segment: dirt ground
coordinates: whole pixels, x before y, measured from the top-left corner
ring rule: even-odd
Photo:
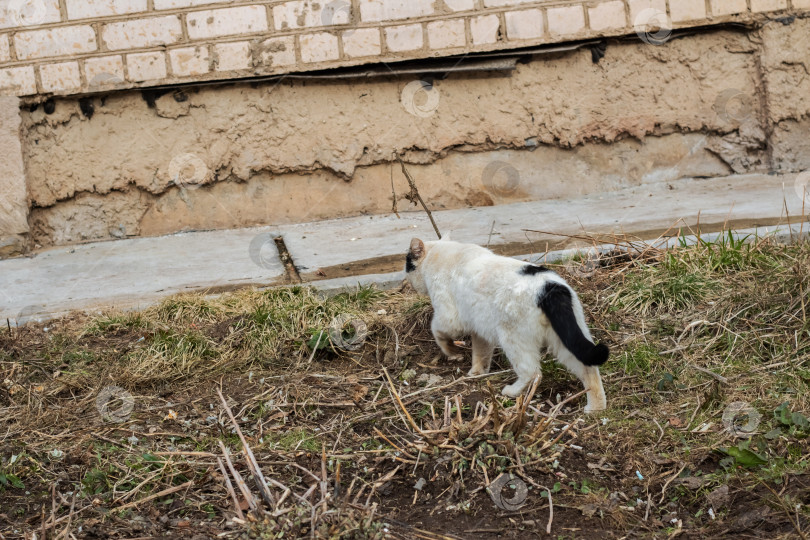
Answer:
[[[719,242],[661,252],[650,247],[596,261],[573,261],[555,269],[579,290],[596,339],[609,344],[613,355],[602,371],[609,409],[586,416],[579,382],[552,361],[544,362],[542,380],[517,401],[500,396],[500,389],[514,378],[505,359],[497,355],[490,376],[468,379],[469,350],[460,362],[443,359],[429,333],[430,304],[407,289],[383,293],[369,288],[328,298],[306,287],[171,298],[145,312],[84,315],[0,331],[0,538],[422,538],[426,539],[547,537],[568,538],[806,538],[810,525],[808,390],[810,383],[810,327],[806,302],[810,279],[810,244],[784,246],[762,241],[746,244],[731,235]]]

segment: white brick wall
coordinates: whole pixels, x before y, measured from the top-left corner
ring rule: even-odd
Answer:
[[[147,0],[65,0],[67,9],[68,19],[82,19],[142,12],[147,11]]]
[[[529,10],[515,11],[506,13],[506,29],[507,37],[511,40],[522,40],[538,38],[544,35],[543,11],[536,9],[531,9]]]
[[[7,0],[0,0],[0,28],[27,27],[59,22],[61,19],[59,0],[38,0],[31,2],[27,2]]]
[[[208,46],[200,46],[196,47],[192,47],[173,49],[169,53],[173,74],[180,76],[201,75],[210,72],[210,58]]]
[[[13,68],[0,69],[0,91],[10,95],[26,95],[33,94],[37,92],[36,78],[33,65]]]
[[[623,28],[627,25],[625,6],[624,2],[620,1],[605,2],[589,8],[589,17],[591,30],[600,31]]]
[[[428,41],[430,49],[443,49],[457,47],[464,47],[466,43],[465,23],[463,19],[451,19],[432,22],[427,25]]]
[[[781,14],[805,14],[810,12],[810,0],[234,0],[0,0],[0,94],[27,95],[42,93],[66,94],[214,79],[248,77],[379,62],[389,62],[462,53],[513,48],[605,36],[635,36],[637,25],[665,21],[678,28],[716,24],[728,21],[756,23]]]
[[[102,39],[109,50],[118,50],[151,47],[176,43],[182,39],[182,30],[180,19],[175,16],[160,17],[141,19],[105,25],[102,30]]]
[[[444,0],[444,4],[451,10],[455,12],[471,10],[475,8],[475,4],[474,0]]]
[[[128,79],[134,82],[138,82],[164,79],[167,75],[167,67],[164,53],[160,52],[149,52],[145,53],[140,53],[130,54],[126,56],[126,60],[128,72]]]
[[[495,43],[497,40],[501,22],[498,15],[493,14],[475,17],[470,20],[470,28],[473,45],[479,45]]]
[[[339,59],[339,48],[337,36],[330,33],[319,33],[304,35],[300,37],[300,48],[302,61],[306,63],[321,62],[331,60]]]
[[[484,7],[491,7],[514,6],[532,2],[532,0],[484,0]]]
[[[585,22],[583,6],[579,5],[571,6],[552,8],[547,10],[548,25],[549,33],[553,36],[569,36],[571,37],[585,29]]]
[[[786,9],[787,5],[787,0],[751,0],[751,10],[754,12],[762,12],[778,10],[782,9]]]
[[[125,81],[124,65],[123,58],[119,55],[114,56],[98,57],[90,58],[84,61],[84,68],[85,78],[89,88],[96,89]]]
[[[236,42],[218,44],[214,46],[214,56],[216,60],[216,69],[219,71],[236,71],[249,69],[251,65],[251,46],[250,42],[244,41]]]
[[[342,35],[344,53],[351,58],[375,56],[381,54],[381,41],[379,28],[369,28],[345,32]]]
[[[386,43],[389,50],[393,52],[399,52],[416,50],[423,48],[423,29],[422,25],[412,24],[408,25],[393,26],[385,29]]]
[[[155,9],[160,10],[183,8],[193,7],[217,3],[223,3],[223,0],[153,0]]]
[[[673,22],[677,22],[693,20],[700,20],[706,18],[706,5],[705,0],[678,0],[680,1],[670,3],[670,13]]]
[[[46,92],[60,92],[77,91],[81,89],[82,84],[78,62],[73,61],[44,65],[40,70],[40,75],[43,88]]]
[[[264,6],[255,6],[249,6],[194,12],[187,15],[187,26],[189,38],[193,39],[208,38],[231,35],[247,34],[266,31],[268,27],[267,14]]]
[[[59,56],[97,51],[95,32],[91,26],[69,26],[51,29],[17,33],[15,37],[15,45],[18,59],[31,59],[52,56]]]
[[[322,26],[329,25],[343,25],[349,23],[351,7],[348,1],[340,2],[333,2],[329,0],[297,0],[272,7],[275,30],[281,30]]]
[[[362,21],[367,22],[390,21],[427,16],[434,13],[433,0],[358,0],[359,2],[361,17]]]
[[[0,35],[0,63],[9,61],[11,58],[10,51],[10,47],[9,40],[7,35]]]
[[[666,13],[667,9],[666,0],[627,0],[627,2],[630,14],[630,20],[631,24],[636,24],[643,21],[638,21],[639,16],[648,10],[654,10],[658,12]]]
[[[255,47],[254,51],[256,58],[253,62],[258,62],[259,65],[274,68],[281,66],[288,66],[296,64],[296,46],[294,37],[285,37],[283,38],[274,38],[263,41]]]
[[[710,7],[711,5],[712,14],[716,16],[721,15],[726,15],[742,13],[747,10],[747,4],[746,0],[711,0]]]

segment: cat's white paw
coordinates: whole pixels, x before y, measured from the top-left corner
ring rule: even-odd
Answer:
[[[526,385],[526,384],[519,381],[512,384],[505,386],[502,391],[502,394],[508,397],[515,398],[521,394]]]
[[[481,368],[475,369],[477,368],[473,368],[468,371],[467,375],[471,377],[476,376],[483,375],[487,373],[488,371]]]
[[[589,414],[602,411],[606,409],[606,403],[598,403],[594,404],[589,404],[584,407],[584,413]]]

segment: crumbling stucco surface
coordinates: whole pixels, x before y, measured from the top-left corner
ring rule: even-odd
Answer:
[[[810,169],[810,19],[796,19],[790,25],[770,24],[762,28],[762,69],[767,91],[768,127],[771,131],[773,170],[793,171]]]
[[[796,54],[795,40],[810,33],[810,20],[797,20],[789,27],[775,22],[758,32],[715,31],[673,40],[659,47],[639,42],[609,41],[606,56],[596,65],[588,49],[537,58],[521,65],[510,75],[454,75],[436,82],[427,95],[411,78],[332,82],[290,81],[197,88],[161,95],[151,108],[138,91],[93,98],[91,115],[82,114],[78,100],[59,100],[50,116],[40,107],[23,115],[33,238],[41,245],[189,230],[277,224],[391,211],[391,187],[401,198],[408,190],[398,165],[391,162],[394,151],[403,153],[424,197],[436,209],[570,196],[671,179],[805,167],[810,153],[801,150],[808,140],[807,98],[794,95],[785,87],[806,88],[807,48]],[[762,96],[778,96],[784,101],[777,106]]]
[[[19,99],[15,97],[0,97],[0,258],[22,253],[25,248],[25,237],[29,229],[27,220],[28,210],[24,165],[20,137],[20,127],[21,123]]]

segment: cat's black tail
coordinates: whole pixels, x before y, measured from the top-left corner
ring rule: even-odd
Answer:
[[[609,348],[603,344],[595,345],[584,336],[575,317],[572,294],[568,287],[563,284],[549,281],[545,285],[538,297],[537,303],[548,318],[553,329],[567,349],[579,360],[587,366],[596,366],[604,364],[607,360],[609,355]]]

